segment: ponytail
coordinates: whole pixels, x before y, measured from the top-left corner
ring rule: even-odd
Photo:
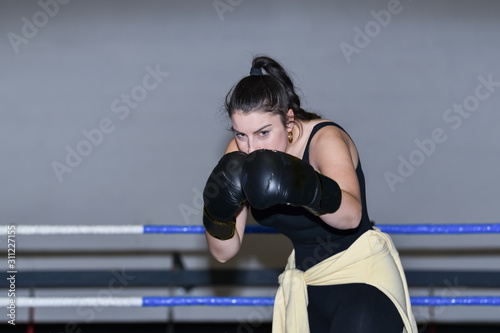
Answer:
[[[229,116],[232,116],[237,110],[246,113],[257,110],[279,114],[284,125],[286,125],[286,115],[289,109],[293,110],[295,119],[303,121],[307,121],[322,118],[314,113],[308,112],[301,108],[300,98],[296,93],[293,83],[286,71],[281,65],[271,58],[264,56],[260,56],[253,59],[251,71],[251,75],[244,78],[230,90],[226,97],[225,106]],[[267,73],[263,74],[262,69]]]

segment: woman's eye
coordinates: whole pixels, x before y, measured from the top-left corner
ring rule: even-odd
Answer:
[[[243,138],[245,135],[241,133],[235,133],[235,137],[239,139]]]
[[[268,135],[269,133],[269,131],[262,131],[258,133],[261,135],[259,136],[263,137]]]

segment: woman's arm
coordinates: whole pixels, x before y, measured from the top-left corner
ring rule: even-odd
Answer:
[[[229,239],[223,240],[218,239],[212,236],[207,232],[205,232],[209,249],[213,257],[218,261],[223,263],[227,261],[233,257],[237,254],[241,246],[244,234],[246,223],[247,216],[248,212],[248,207],[245,205],[239,213],[236,218],[236,228],[235,233],[233,237]],[[236,144],[234,138],[229,144],[226,150],[225,154],[235,151],[239,150]]]
[[[234,235],[232,238],[225,240],[220,240],[212,236],[207,232],[205,232],[209,249],[211,254],[216,260],[222,263],[226,262],[237,254],[241,246],[243,238],[246,222],[248,208],[245,205],[238,215],[236,219],[236,230]]]
[[[342,200],[339,209],[333,213],[322,215],[321,218],[327,224],[338,229],[352,229],[358,227],[362,214],[361,195],[356,171],[356,167],[358,162],[358,154],[353,142],[347,134],[339,128],[332,126],[327,126],[316,133],[311,142],[309,154],[310,164],[320,173],[336,181],[340,187],[342,192]]]

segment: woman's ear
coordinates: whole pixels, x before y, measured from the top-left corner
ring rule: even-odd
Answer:
[[[287,122],[286,124],[287,130],[291,131],[294,125],[294,113],[292,109],[289,109],[287,113]]]

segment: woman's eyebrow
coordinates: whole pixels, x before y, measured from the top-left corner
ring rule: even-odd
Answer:
[[[253,132],[256,133],[257,133],[261,131],[270,126],[272,126],[272,124],[267,124],[255,131]],[[233,133],[243,134],[245,134],[234,129],[234,127],[231,127],[231,131],[235,132]]]
[[[268,124],[259,129],[254,132],[255,133],[257,133],[270,126],[272,125],[270,124]]]

